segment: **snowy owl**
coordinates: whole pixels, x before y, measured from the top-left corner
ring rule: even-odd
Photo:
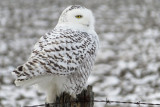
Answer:
[[[70,93],[69,94],[74,97],[82,91],[86,86],[86,82],[89,76],[95,61],[96,53],[98,48],[99,40],[97,35],[94,29],[94,17],[91,11],[83,6],[77,5],[73,5],[68,7],[63,11],[55,28],[50,32],[41,37],[34,47],[29,58],[28,58],[27,62],[22,65],[18,67],[12,72],[16,77],[15,82],[16,86],[23,86],[36,85],[39,90],[43,91],[46,95],[46,103],[53,103],[58,95],[59,96],[62,92]]]

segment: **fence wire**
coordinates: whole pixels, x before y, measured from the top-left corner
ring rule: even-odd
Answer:
[[[79,102],[85,102],[83,103],[88,102],[93,102],[102,103],[106,103],[107,105],[112,104],[131,104],[129,105],[133,104],[131,105],[145,106],[160,106],[160,103],[150,103],[138,101],[139,102],[132,102],[128,101],[130,102],[124,101],[116,101],[105,99],[107,100],[99,100],[87,101],[72,101],[60,103],[51,103],[51,105],[65,104],[69,103],[73,103],[74,102],[74,103]],[[40,104],[40,105],[26,106],[23,107],[35,107],[42,106],[46,106],[46,104]]]

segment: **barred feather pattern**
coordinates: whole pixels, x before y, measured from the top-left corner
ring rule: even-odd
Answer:
[[[21,66],[17,67],[17,69],[13,71],[16,75],[17,77],[16,81],[18,82],[22,82],[22,85],[24,81],[31,80],[37,77],[42,77],[45,75],[50,75],[67,78],[66,79],[65,81],[62,85],[65,91],[71,93],[79,94],[83,89],[85,85],[93,66],[98,46],[98,38],[96,34],[92,34],[81,31],[73,30],[67,28],[59,27],[55,28],[55,29],[41,37],[39,41],[35,44],[34,48],[27,62]],[[30,85],[39,83],[41,81],[36,81],[34,82]]]

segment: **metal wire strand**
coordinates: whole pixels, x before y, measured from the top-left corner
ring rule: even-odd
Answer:
[[[95,102],[100,103],[106,103],[107,105],[110,104],[131,104],[141,106],[141,105],[150,106],[160,106],[160,103],[154,103],[140,102],[141,101],[136,102],[132,102],[128,101],[130,102],[124,101],[118,101],[108,100],[106,97],[106,100],[100,100],[86,101],[72,101],[62,103],[65,104],[75,102],[93,102],[97,103]],[[40,105],[26,106],[23,107],[33,107],[44,106],[47,104],[42,104]],[[59,104],[63,104],[61,103],[52,103],[51,105]]]

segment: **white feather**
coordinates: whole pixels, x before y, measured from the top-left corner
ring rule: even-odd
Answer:
[[[38,90],[45,92],[47,94],[46,103],[54,103],[56,96],[65,91],[70,94],[74,97],[78,94],[85,88],[87,80],[92,69],[98,47],[98,41],[99,43],[98,37],[94,29],[94,17],[92,13],[89,9],[79,6],[70,6],[64,10],[59,19],[57,26],[52,31],[41,37],[34,47],[33,51],[30,57],[26,63],[18,69],[14,70],[18,78],[15,81],[16,86],[25,86],[32,85],[36,86]],[[81,18],[77,18],[76,15],[81,15]],[[22,81],[17,80],[22,78]]]

